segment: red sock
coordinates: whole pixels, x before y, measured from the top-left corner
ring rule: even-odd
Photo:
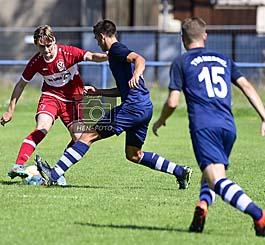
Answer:
[[[36,147],[42,140],[45,136],[47,134],[45,134],[40,130],[35,129],[31,134],[30,134],[26,137],[21,146],[16,162],[16,164],[22,165],[26,164],[25,163],[30,157],[34,151]]]

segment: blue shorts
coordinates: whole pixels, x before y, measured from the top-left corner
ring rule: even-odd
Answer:
[[[102,138],[106,138],[111,136],[115,134],[118,135],[125,131],[126,133],[126,146],[133,146],[141,148],[144,143],[146,136],[148,128],[149,123],[152,117],[153,110],[152,106],[145,107],[141,107],[136,109],[135,108],[127,107],[123,104],[114,108],[108,113],[94,126],[96,130]]]
[[[201,170],[203,171],[209,164],[216,163],[221,163],[225,165],[225,169],[227,169],[229,164],[229,156],[231,152],[234,143],[236,139],[236,135],[235,133],[222,128],[206,128],[197,131],[191,134],[192,143],[195,156]]]

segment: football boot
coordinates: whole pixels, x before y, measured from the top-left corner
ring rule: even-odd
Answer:
[[[12,179],[14,179],[16,177],[26,178],[28,177],[28,173],[25,171],[24,166],[25,165],[22,165],[14,164],[10,171],[8,172],[8,176]]]
[[[265,236],[265,210],[262,211],[262,215],[261,219],[260,219],[256,221],[254,219],[254,227],[256,234],[256,236]]]
[[[186,166],[185,165],[182,176],[180,177],[176,177],[177,179],[177,181],[179,185],[179,189],[187,189],[190,183],[191,177],[193,171],[190,167]]]
[[[67,184],[66,180],[64,176],[65,175],[60,176],[57,180],[54,180],[51,175],[51,172],[52,170],[50,166],[46,161],[44,163],[42,160],[40,156],[38,155],[37,154],[35,160],[37,168],[43,178],[45,182],[45,185],[49,186],[53,185],[66,186]]]
[[[196,232],[200,233],[203,232],[205,222],[208,210],[208,206],[206,202],[204,201],[202,201],[198,203],[195,209],[194,216],[191,224],[189,228],[189,231],[192,232]]]

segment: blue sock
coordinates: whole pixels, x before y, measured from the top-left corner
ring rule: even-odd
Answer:
[[[216,199],[216,193],[210,189],[207,182],[203,182],[201,185],[200,194],[200,201],[205,201],[209,207]]]
[[[82,141],[77,141],[73,146],[68,148],[52,170],[51,172],[51,176],[54,181],[55,181],[67,171],[70,167],[81,159],[89,149],[89,146],[84,143],[80,142]]]
[[[179,165],[178,165],[175,163],[171,162],[155,153],[151,152],[144,152],[142,159],[139,162],[139,164],[141,164],[150,168],[156,170],[172,174],[176,176],[177,177],[181,177],[183,173],[183,166]]]
[[[262,209],[257,206],[243,191],[240,186],[239,186],[230,180],[226,178],[222,178],[224,179],[219,179],[215,184],[215,192],[221,196],[223,200],[239,210],[250,215],[254,220],[259,220],[262,216]]]

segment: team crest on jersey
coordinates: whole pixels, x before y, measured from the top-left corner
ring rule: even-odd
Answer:
[[[65,70],[66,70],[66,68],[63,60],[58,60],[56,66],[57,64],[57,67],[59,71],[60,72],[61,72]]]

